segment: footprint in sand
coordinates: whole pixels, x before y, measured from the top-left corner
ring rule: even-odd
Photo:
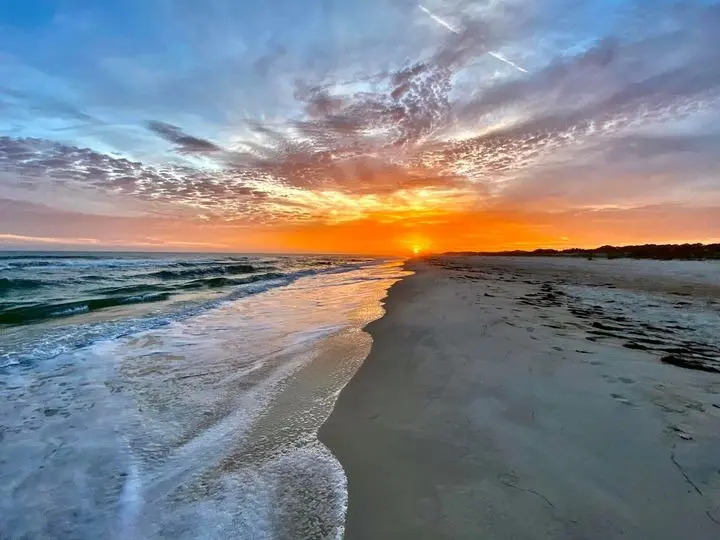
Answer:
[[[607,381],[615,383],[620,382],[624,383],[625,384],[632,384],[636,381],[628,377],[622,377],[624,376],[617,377],[609,375],[603,375],[603,376]]]
[[[620,394],[614,393],[610,395],[619,402],[625,404],[625,405],[634,406],[634,404],[629,400]]]

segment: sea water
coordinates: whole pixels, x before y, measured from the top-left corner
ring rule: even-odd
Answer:
[[[344,257],[20,253],[0,255],[0,386],[3,396],[0,421],[0,538],[335,538],[341,536],[347,497],[344,470],[315,436],[338,395],[368,353],[372,339],[361,328],[383,314],[381,301],[392,284],[405,274],[398,262]]]

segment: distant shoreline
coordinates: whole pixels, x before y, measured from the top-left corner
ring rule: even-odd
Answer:
[[[570,248],[561,250],[541,248],[533,250],[516,250],[493,252],[475,252],[471,251],[453,252],[447,252],[442,255],[465,256],[518,256],[547,257],[562,256],[566,257],[605,258],[611,259],[622,258],[665,260],[720,260],[720,243],[706,244],[697,243],[693,244],[651,244],[616,246],[606,245],[595,248],[586,249],[580,248]]]

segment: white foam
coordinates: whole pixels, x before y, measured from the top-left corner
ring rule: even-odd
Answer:
[[[120,537],[128,540],[136,537],[136,532],[135,528],[138,515],[143,504],[142,489],[142,482],[139,467],[133,457],[128,444],[128,449],[130,456],[130,461],[128,467],[127,474],[119,504],[119,525]]]

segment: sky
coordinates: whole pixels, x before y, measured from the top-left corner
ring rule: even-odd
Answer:
[[[711,0],[427,0],[215,0],[0,0],[0,249],[82,249],[200,251],[402,253],[424,251],[590,247],[609,243],[720,242],[720,2]]]

